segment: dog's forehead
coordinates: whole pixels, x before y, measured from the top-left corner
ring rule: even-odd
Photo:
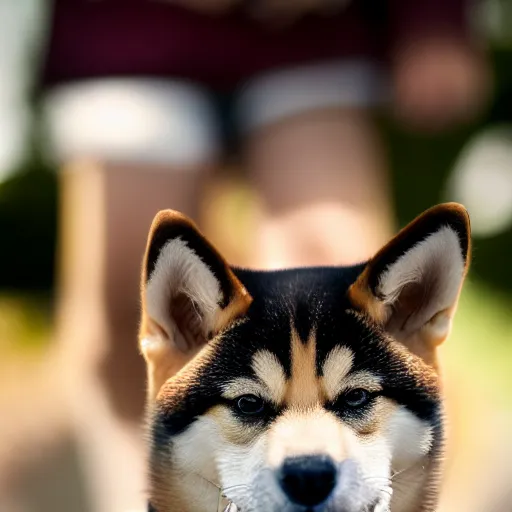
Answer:
[[[215,375],[223,373],[226,380],[249,376],[267,384],[270,389],[284,387],[279,383],[286,382],[287,401],[300,396],[305,400],[327,401],[333,396],[318,396],[318,387],[310,384],[322,379],[322,393],[335,394],[345,377],[354,372],[375,377],[371,382],[367,379],[364,384],[371,388],[378,379],[397,389],[402,387],[423,389],[428,394],[437,394],[437,381],[434,373],[418,359],[414,357],[399,344],[391,340],[384,331],[351,303],[348,289],[361,270],[357,267],[347,269],[331,268],[290,270],[273,273],[242,273],[241,277],[254,299],[245,319],[228,332],[219,344],[217,355],[211,362],[216,368]]]
[[[385,351],[380,330],[357,314],[347,292],[357,273],[349,269],[321,268],[317,269],[300,269],[288,271],[259,273],[253,272],[242,274],[242,278],[254,299],[246,316],[226,337],[226,350],[235,349],[230,340],[242,345],[246,364],[250,363],[255,354],[261,351],[269,351],[277,358],[287,378],[291,376],[294,367],[299,368],[298,361],[305,363],[308,358],[315,363],[317,374],[322,374],[325,361],[333,350],[338,350],[338,359],[342,358],[339,347],[346,347],[344,354],[359,365],[369,362],[367,350]]]
[[[197,417],[218,403],[221,397],[254,392],[261,392],[261,388],[253,388],[251,382],[264,385],[268,398],[283,405],[308,405],[314,402],[326,403],[342,390],[345,377],[357,372],[357,380],[351,384],[370,389],[376,386],[383,386],[387,396],[412,410],[420,418],[429,418],[433,405],[438,399],[437,381],[433,373],[397,343],[389,340],[381,330],[353,307],[348,297],[347,290],[353,280],[334,269],[306,269],[279,273],[264,273],[261,281],[257,281],[254,276],[241,275],[254,299],[246,315],[230,329],[215,339],[202,357],[198,358],[187,371],[170,380],[161,390],[159,402],[162,411],[181,411],[171,430],[178,432]]]
[[[335,398],[336,393],[345,377],[354,372],[372,374],[374,382],[392,366],[400,363],[403,359],[382,337],[381,333],[366,322],[363,316],[351,309],[337,308],[319,295],[311,294],[307,303],[301,301],[271,302],[257,312],[251,311],[245,320],[241,322],[220,341],[216,355],[210,363],[217,371],[222,366],[226,379],[251,378],[262,383],[276,395],[282,394],[279,403],[284,400],[283,392],[286,387],[286,402],[306,405]]]

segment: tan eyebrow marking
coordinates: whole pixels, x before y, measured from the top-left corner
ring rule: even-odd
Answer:
[[[323,363],[322,372],[323,376],[322,381],[326,395],[329,400],[333,400],[338,396],[342,389],[344,379],[348,374],[352,368],[354,357],[353,351],[347,347],[341,346],[336,346],[328,355]]]
[[[377,392],[382,390],[381,378],[374,374],[368,371],[358,371],[360,372],[355,372],[347,376],[341,384],[340,393],[348,389],[361,388],[371,392]]]
[[[283,401],[286,389],[286,378],[284,368],[274,354],[267,350],[260,350],[253,356],[252,367],[257,377],[265,386],[268,391],[269,395],[274,403],[279,404]]]
[[[257,378],[243,377],[236,378],[230,381],[224,386],[222,397],[229,399],[234,399],[245,394],[254,394],[266,399],[278,405],[283,401],[286,388],[286,379],[284,369],[274,354],[267,350],[261,350],[254,354],[252,362],[252,368]]]
[[[351,373],[354,357],[353,351],[347,347],[337,346],[328,354],[323,365],[323,376],[322,380],[326,396],[330,401],[334,400],[344,391],[348,389],[362,388],[372,392],[376,392],[382,390],[381,379],[377,376],[368,371],[358,371]]]
[[[232,380],[223,386],[223,391],[222,396],[227,399],[231,400],[247,394],[253,394],[274,402],[272,394],[266,387],[260,383],[250,378],[244,377],[240,377]]]

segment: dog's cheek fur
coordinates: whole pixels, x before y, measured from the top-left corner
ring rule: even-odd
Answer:
[[[267,442],[267,432],[260,432],[252,443],[243,445],[237,445],[226,442],[219,446],[216,459],[220,477],[225,496],[236,504],[244,511],[261,510],[272,510],[268,508],[261,508],[261,501],[262,493],[269,493],[269,487],[260,485],[260,475],[271,476],[265,464],[265,458]],[[273,499],[268,503],[277,504],[275,493],[271,493]]]
[[[245,424],[239,421],[227,406],[219,405],[209,410],[205,416],[215,422],[219,432],[225,442],[230,445],[237,446],[245,446],[254,441],[257,437],[263,433],[263,427],[261,423]]]
[[[383,500],[387,500],[393,512],[409,512],[417,510],[419,505],[417,499],[429,476],[428,465],[434,438],[433,427],[420,419],[406,408],[387,398],[380,396],[368,420],[359,423],[351,422],[351,428],[345,428],[343,440],[347,457],[357,462],[361,470],[361,476],[364,481],[365,493],[371,496],[380,495]],[[397,488],[395,495],[388,496],[388,479],[394,475],[393,486]]]
[[[173,463],[179,470],[201,475],[203,482],[209,481],[219,484],[226,492],[227,497],[235,502],[245,510],[250,510],[255,497],[251,495],[255,477],[264,465],[266,440],[265,429],[260,425],[246,425],[240,422],[226,406],[219,405],[211,409],[192,424],[186,432],[173,439]],[[204,501],[198,501],[191,510],[205,512],[219,497],[219,491],[211,484],[207,483],[208,491],[203,492]],[[187,496],[199,496],[195,481],[192,481],[190,490],[185,488],[189,484],[183,479],[180,494]],[[211,497],[213,492],[217,492],[216,496]]]
[[[187,498],[185,512],[202,512],[211,508],[211,504],[216,502],[219,492],[214,484],[217,480],[217,474],[214,457],[212,456],[221,440],[217,425],[208,416],[202,416],[195,421],[186,431],[172,438],[172,465],[167,466],[171,468],[175,478],[171,477],[174,493],[178,496]],[[176,504],[170,499],[163,510],[175,510]],[[187,477],[183,478],[184,473]]]
[[[266,467],[265,462],[268,428],[262,423],[256,422],[252,424],[242,423],[232,412],[228,407],[219,405],[207,412],[205,416],[215,423],[218,434],[215,446],[215,461],[219,479],[225,495],[245,511],[260,510],[260,502],[258,478]],[[273,503],[277,503],[275,497]]]
[[[380,396],[370,418],[360,424],[352,423],[354,436],[345,435],[345,443],[349,457],[357,461],[368,484],[368,492],[385,492],[386,480],[394,475],[393,486],[398,488],[395,495],[391,496],[393,512],[410,512],[418,507],[417,498],[428,477],[427,463],[432,448],[434,436],[433,427],[402,406],[390,399]]]
[[[427,456],[431,449],[433,441],[433,427],[418,418],[404,407],[399,407],[389,419],[386,427],[388,441],[390,445],[393,459],[393,469],[396,471],[402,471],[413,465],[426,456]]]
[[[346,453],[346,459],[355,461],[358,469],[358,476],[351,500],[347,505],[354,504],[354,510],[365,510],[369,503],[378,498],[382,499],[381,506],[389,503],[390,497],[387,490],[391,467],[391,454],[388,442],[383,432],[383,425],[385,418],[390,416],[396,407],[389,401],[381,398],[374,407],[373,411],[366,419],[357,421],[352,420],[343,426],[343,441]],[[346,499],[347,490],[339,487],[335,494],[335,503],[343,504]]]
[[[418,499],[427,484],[429,476],[430,457],[434,439],[433,427],[420,419],[404,407],[398,407],[394,413],[389,417],[384,430],[387,443],[390,449],[392,460],[392,471],[395,476],[393,486],[398,489],[392,498],[392,510],[398,512],[409,512],[417,510],[419,505]]]

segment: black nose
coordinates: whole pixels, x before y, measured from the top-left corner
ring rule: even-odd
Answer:
[[[325,501],[332,492],[336,484],[337,470],[332,460],[326,456],[300,456],[301,457],[286,458],[279,472],[279,481],[282,488],[285,493],[291,501],[297,504],[308,506],[315,506]]]

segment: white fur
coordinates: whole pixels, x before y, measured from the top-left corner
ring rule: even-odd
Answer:
[[[432,429],[404,408],[399,408],[390,419],[385,432],[362,441],[357,433],[325,410],[289,411],[280,417],[270,430],[256,435],[253,442],[242,445],[229,442],[215,416],[201,416],[182,434],[173,440],[173,461],[182,476],[179,481],[182,493],[190,498],[188,504],[190,512],[213,510],[220,497],[217,485],[222,488],[227,497],[243,509],[252,512],[260,511],[277,512],[292,510],[279,487],[274,472],[288,455],[328,453],[339,465],[347,460],[353,461],[350,494],[345,486],[339,485],[333,493],[333,504],[328,511],[333,511],[340,507],[351,512],[360,512],[369,502],[380,497],[379,511],[415,512],[417,497],[427,475],[422,464],[432,444]],[[393,484],[399,490],[394,495],[387,481],[394,474]]]
[[[418,418],[418,417],[404,407],[400,407],[392,416],[388,424],[388,431],[387,435],[393,456],[393,467],[394,471],[401,471],[415,463],[430,451],[433,439],[433,434],[432,427]]]
[[[413,283],[421,283],[435,275],[436,288],[432,291],[421,315],[421,321],[427,322],[437,313],[453,306],[457,299],[464,273],[465,265],[458,236],[451,227],[445,226],[414,246],[386,269],[379,281],[377,292],[384,297],[385,304],[391,305],[395,302],[406,285]],[[435,328],[447,330],[450,322],[442,323]]]
[[[395,497],[392,503],[392,512],[411,512],[417,508],[417,498],[424,484],[427,474],[423,463],[432,446],[433,438],[433,428],[427,423],[422,421],[404,407],[400,407],[390,418],[387,428],[387,436],[392,456],[392,470],[395,475],[394,484],[400,491]]]
[[[209,416],[201,416],[185,432],[174,438],[172,455],[175,467],[184,475],[179,481],[182,495],[188,497],[188,505],[190,512],[201,512],[213,509],[212,505],[218,501],[220,492],[218,487],[220,483],[214,455],[221,438],[217,424]]]
[[[240,445],[229,443],[224,436],[220,427],[212,417],[202,416],[182,434],[176,437],[173,443],[173,457],[176,465],[183,475],[180,484],[183,494],[191,497],[189,504],[190,512],[202,512],[210,510],[216,510],[215,506],[220,497],[220,492],[216,486],[226,490],[226,495],[237,504],[251,510],[247,505],[255,498],[249,491],[253,486],[253,481],[264,466],[266,438],[264,434],[249,445]],[[198,493],[198,487],[203,489]]]
[[[306,409],[290,409],[285,411],[271,427],[269,433],[269,448],[267,456],[267,462],[270,467],[277,468],[281,465],[285,458],[313,454],[325,454],[331,456],[337,462],[343,461],[347,454],[344,439],[343,425],[334,414],[319,407]]]
[[[173,342],[180,337],[174,336],[175,327],[170,310],[170,305],[173,298],[180,294],[184,294],[189,297],[198,308],[198,313],[202,318],[202,325],[205,334],[213,328],[215,316],[221,297],[220,284],[204,262],[179,238],[168,242],[161,250],[157,261],[146,287],[146,309],[150,317],[156,321],[166,332],[169,337],[174,337]]]
[[[251,510],[257,497],[253,495],[255,485],[254,481],[265,467],[265,450],[267,441],[265,434],[255,440],[255,442],[245,446],[222,443],[217,452],[216,458],[223,489],[227,497],[244,510]]]

